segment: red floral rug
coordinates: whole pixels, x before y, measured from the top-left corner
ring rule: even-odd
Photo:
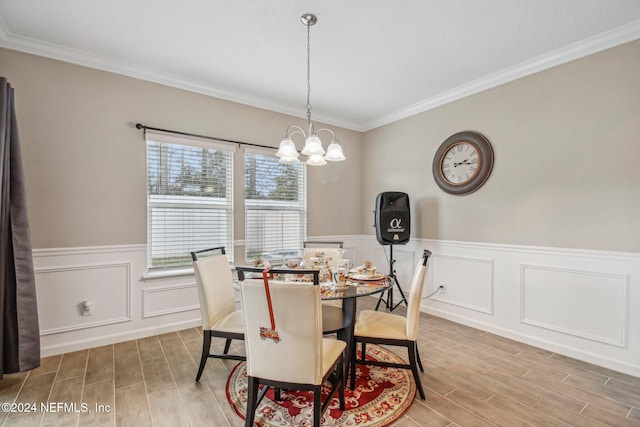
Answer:
[[[398,419],[408,410],[416,395],[416,387],[410,370],[357,364],[356,373],[356,386],[354,390],[349,389],[348,382],[345,388],[345,411],[340,410],[337,396],[333,398],[322,419],[321,426],[339,426],[380,427],[389,425]],[[281,391],[281,402],[274,402],[273,389],[270,389],[256,410],[255,425],[260,427],[273,426],[309,426],[312,418],[312,393],[301,391]],[[227,381],[227,399],[235,411],[241,418],[245,419],[247,399],[247,385],[246,364],[242,362],[234,367]],[[405,363],[401,358],[385,348],[369,344],[367,348],[367,359]]]

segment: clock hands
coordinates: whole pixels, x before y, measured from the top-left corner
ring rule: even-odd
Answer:
[[[469,161],[469,159],[465,159],[464,161],[460,162],[456,162],[454,163],[454,167],[456,167],[460,165],[466,164],[470,165],[472,163],[468,163]]]

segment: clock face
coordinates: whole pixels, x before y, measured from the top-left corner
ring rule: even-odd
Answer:
[[[490,175],[493,165],[493,149],[488,140],[481,134],[471,131],[464,131],[453,135],[445,140],[440,146],[434,156],[432,170],[435,182],[445,192],[456,195],[463,195],[472,193],[482,186]]]
[[[445,154],[442,160],[440,171],[444,179],[453,185],[461,185],[466,183],[473,179],[478,174],[481,163],[478,148],[470,142],[461,142],[452,146]]]

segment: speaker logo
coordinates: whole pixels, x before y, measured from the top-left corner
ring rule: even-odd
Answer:
[[[389,227],[387,231],[387,232],[392,233],[400,233],[404,232],[404,228],[402,225],[402,219],[400,218],[393,218],[389,223]]]

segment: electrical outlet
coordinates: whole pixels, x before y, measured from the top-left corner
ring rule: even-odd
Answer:
[[[92,316],[93,314],[93,304],[92,302],[88,300],[84,300],[81,304],[82,316]]]

